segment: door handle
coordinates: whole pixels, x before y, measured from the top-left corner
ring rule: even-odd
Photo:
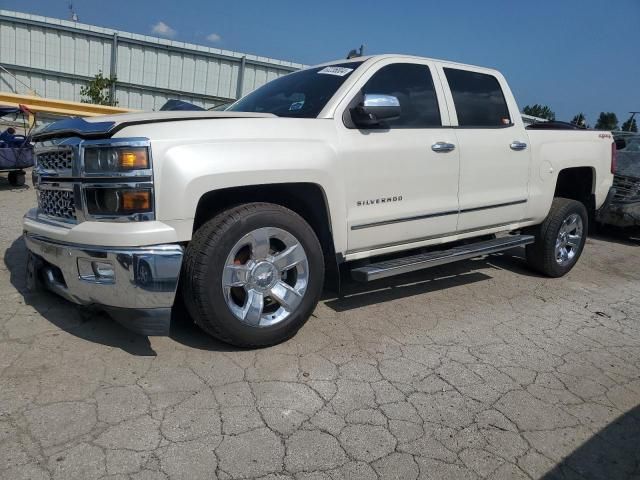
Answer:
[[[510,147],[512,150],[519,151],[524,150],[527,148],[527,144],[522,142],[517,141],[513,141],[510,145]]]
[[[452,151],[455,149],[455,145],[451,143],[443,142],[435,142],[431,147],[431,149],[435,152],[440,153],[444,153]]]

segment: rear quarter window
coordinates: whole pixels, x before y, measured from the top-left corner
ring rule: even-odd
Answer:
[[[452,95],[460,127],[504,127],[512,124],[509,112],[503,92],[497,79],[492,75],[451,68],[444,68],[445,73]]]

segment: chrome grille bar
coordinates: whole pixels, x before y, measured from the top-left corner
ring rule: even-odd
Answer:
[[[38,197],[38,207],[41,213],[50,217],[67,221],[77,221],[75,200],[73,191],[69,190],[39,189],[37,193]]]
[[[126,215],[90,215],[88,211],[86,193],[88,189],[105,188],[145,188],[153,192],[153,168],[128,172],[88,173],[84,169],[84,158],[85,148],[142,146],[150,149],[149,140],[145,138],[122,138],[87,140],[75,137],[61,139],[47,140],[37,143],[35,148],[36,164],[33,173],[34,185],[37,192],[38,206],[38,214],[63,226],[90,221],[102,221],[121,222],[150,220],[155,218],[155,212]]]
[[[42,173],[55,174],[61,176],[71,176],[73,165],[74,153],[71,147],[59,147],[61,148],[49,149],[36,153],[36,168]]]
[[[640,201],[640,181],[636,178],[617,175],[614,178],[613,186],[616,190],[616,193],[614,197],[614,201],[625,202],[633,202]]]

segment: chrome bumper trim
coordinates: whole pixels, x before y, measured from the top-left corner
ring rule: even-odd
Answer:
[[[92,304],[123,309],[170,309],[174,303],[182,262],[184,250],[182,246],[174,244],[130,248],[93,246],[60,243],[41,236],[25,233],[24,237],[28,250],[39,259],[33,273],[41,280],[48,289],[72,302],[83,305]],[[86,276],[79,271],[79,259],[86,267],[87,261],[111,264],[115,278],[106,282],[104,278]]]

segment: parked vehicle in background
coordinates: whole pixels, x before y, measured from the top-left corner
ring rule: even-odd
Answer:
[[[160,111],[204,111],[205,109],[192,103],[177,99],[169,99],[160,109]]]
[[[202,107],[186,101],[175,99],[170,99],[161,107],[160,111],[202,111],[206,110],[211,111],[223,111],[227,109],[234,102],[229,102],[223,103],[211,108],[205,109]]]
[[[26,113],[23,108],[15,107],[8,107],[0,106],[0,119],[6,117],[23,118],[25,135],[18,134],[14,127],[8,127],[0,126],[0,172],[7,172],[10,185],[15,186],[21,186],[25,184],[26,174],[24,170],[34,165],[33,147],[26,119]]]
[[[597,221],[601,224],[624,228],[640,226],[640,135],[636,134],[616,133],[617,157],[613,186],[615,193],[603,208],[598,212]]]
[[[525,245],[529,266],[550,277],[559,277],[573,269],[585,245],[589,214],[603,205],[612,185],[613,139],[609,133],[581,130],[525,129],[516,101],[503,75],[491,69],[411,56],[383,55],[324,64],[275,79],[222,111],[140,113],[58,122],[39,132],[35,180],[39,202],[24,218],[25,241],[30,251],[29,278],[74,302],[100,304],[118,320],[144,333],[166,331],[178,289],[192,319],[205,331],[226,342],[243,346],[267,346],[291,338],[306,321],[317,304],[326,277],[334,277],[339,267],[350,270],[354,279],[365,282]]]

